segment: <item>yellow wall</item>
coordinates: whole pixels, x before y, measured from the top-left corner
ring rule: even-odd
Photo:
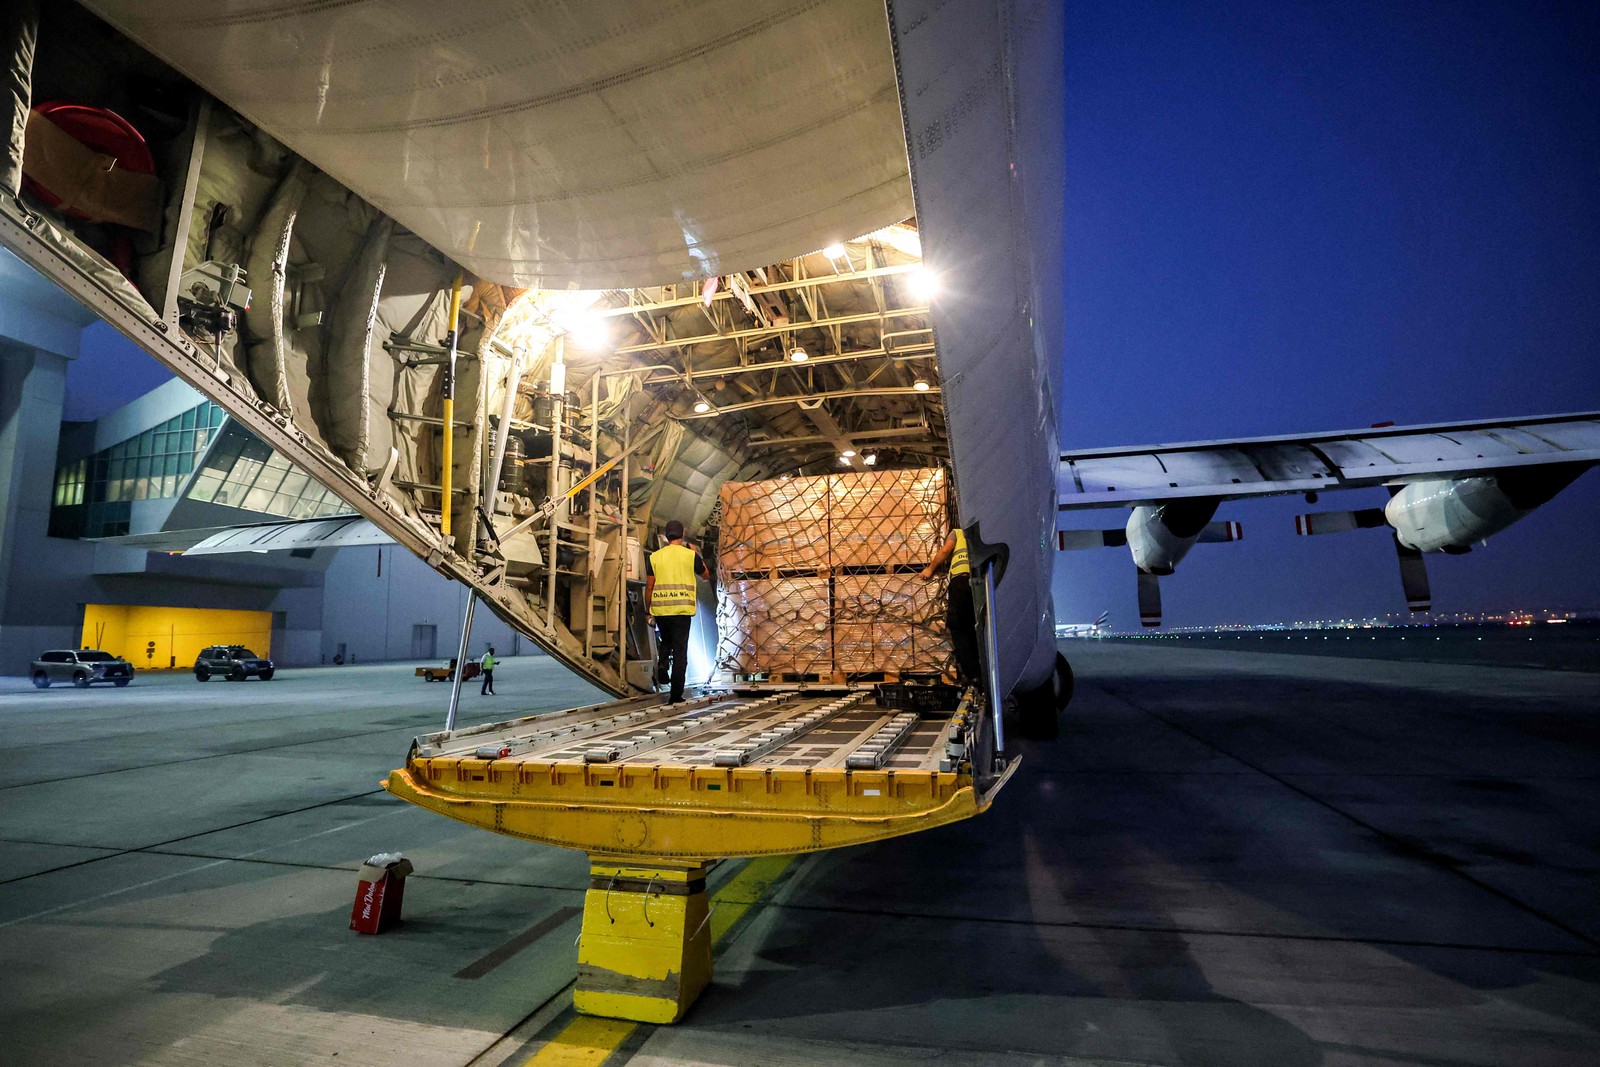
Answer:
[[[271,612],[254,611],[90,604],[86,606],[81,644],[123,657],[137,668],[165,669],[174,662],[178,669],[190,669],[201,649],[211,645],[244,645],[261,656],[270,656]],[[155,643],[153,656],[147,654],[150,641]]]

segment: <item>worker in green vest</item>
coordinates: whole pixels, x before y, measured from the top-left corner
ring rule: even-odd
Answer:
[[[671,520],[665,526],[666,546],[650,554],[646,563],[646,600],[658,633],[658,659],[655,681],[658,685],[670,678],[669,703],[682,702],[687,670],[687,648],[693,618],[696,612],[696,576],[709,580],[710,573],[698,550],[683,544],[684,526],[679,520]]]
[[[953,527],[940,549],[920,574],[923,581],[932,580],[940,568],[949,563],[949,582],[947,590],[947,624],[961,684],[981,684],[981,671],[974,605],[971,588],[971,565],[964,531],[959,527]]]
[[[493,671],[497,662],[494,652],[494,647],[490,645],[480,661],[481,676],[483,681],[480,691],[480,695],[496,695],[493,686]]]

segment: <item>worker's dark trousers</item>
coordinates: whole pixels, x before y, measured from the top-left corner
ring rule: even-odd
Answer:
[[[982,677],[974,607],[969,576],[964,574],[953,576],[949,582],[947,596],[947,624],[960,678],[963,683],[982,685]]]
[[[687,649],[693,616],[688,615],[654,617],[658,635],[658,661],[656,677],[659,682],[670,675],[670,701],[683,700],[687,666]]]
[[[481,671],[483,680],[479,695],[494,695],[493,680],[493,669]]]

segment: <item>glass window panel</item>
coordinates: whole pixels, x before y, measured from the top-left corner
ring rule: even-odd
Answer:
[[[245,495],[241,506],[249,510],[265,510],[272,498],[272,494],[269,490],[259,487],[252,487]]]
[[[189,494],[191,498],[203,501],[212,501],[223,483],[220,474],[207,468],[196,475]]]
[[[281,493],[297,497],[306,491],[310,481],[309,477],[305,472],[297,470],[291,470],[285,477],[278,490]]]
[[[185,412],[181,417],[181,427],[186,430],[192,430],[196,424],[197,415],[200,409],[196,408]]]

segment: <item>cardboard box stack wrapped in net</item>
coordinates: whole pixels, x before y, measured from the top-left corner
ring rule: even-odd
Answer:
[[[938,550],[948,530],[945,472],[935,469],[852,472],[818,477],[724,484],[722,489],[719,558],[719,666],[736,674],[819,676],[943,672],[950,666],[950,646],[945,628],[943,582],[923,582],[917,575]]]

